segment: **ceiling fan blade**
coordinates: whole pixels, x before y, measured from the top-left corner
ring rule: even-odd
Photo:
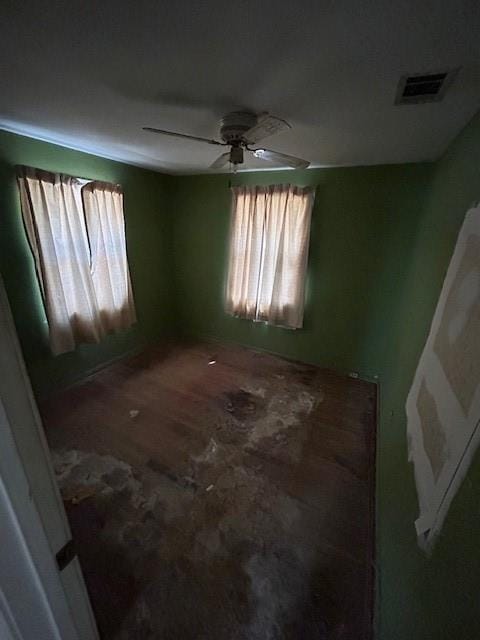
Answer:
[[[245,132],[244,137],[249,143],[255,143],[267,137],[284,130],[292,128],[290,124],[284,120],[269,114],[259,115],[257,123],[255,125]]]
[[[227,152],[222,154],[210,165],[210,169],[217,169],[222,167],[226,165],[230,160],[230,152]]]
[[[279,164],[283,164],[290,167],[302,169],[309,167],[310,162],[296,157],[274,151],[261,148],[263,149],[251,150],[254,156],[261,159]]]
[[[154,128],[148,127],[141,128],[145,131],[176,137],[203,142],[214,145],[226,146],[224,144],[215,140],[191,135]]]

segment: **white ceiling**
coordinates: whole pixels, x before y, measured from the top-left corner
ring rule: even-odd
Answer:
[[[163,1],[87,0],[80,2],[24,0],[3,0],[0,12],[0,127],[129,163],[174,173],[203,172],[219,153],[216,147],[142,132],[142,126],[159,127],[207,137],[217,137],[219,117],[227,111],[238,108],[270,112],[288,120],[294,128],[268,139],[267,147],[306,158],[315,166],[360,165],[436,159],[480,107],[480,3],[476,0],[310,0],[183,0]],[[462,67],[442,102],[409,106],[393,106],[398,79],[404,74],[445,70]],[[269,164],[253,159],[247,167],[272,168]]]

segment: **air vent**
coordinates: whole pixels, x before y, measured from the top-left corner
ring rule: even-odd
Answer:
[[[454,70],[441,72],[417,74],[405,76],[402,76],[399,82],[395,102],[395,104],[417,104],[427,102],[440,101],[443,97],[447,89],[452,82],[458,70]]]

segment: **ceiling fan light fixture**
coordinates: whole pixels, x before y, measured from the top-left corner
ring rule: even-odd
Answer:
[[[265,152],[265,149],[257,149],[253,151],[253,155],[257,158],[262,158]]]

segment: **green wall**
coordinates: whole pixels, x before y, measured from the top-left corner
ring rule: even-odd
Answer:
[[[408,264],[396,313],[388,329],[389,339],[381,369],[381,416],[378,433],[377,465],[378,543],[378,637],[383,640],[434,639],[472,640],[480,636],[480,590],[477,582],[480,571],[480,454],[476,456],[469,473],[451,507],[441,535],[429,560],[416,546],[413,522],[419,514],[412,467],[407,462],[406,423],[404,405],[417,363],[428,333],[432,317],[460,226],[469,207],[480,200],[480,113],[472,121],[450,147],[447,153],[435,166],[434,176],[426,196],[425,204],[405,258]]]
[[[38,394],[45,394],[70,383],[107,361],[147,344],[170,336],[173,321],[171,295],[172,280],[170,271],[171,262],[169,236],[169,221],[166,196],[168,178],[162,175],[35,140],[0,131],[0,268],[14,316],[21,345],[34,388]],[[48,329],[36,278],[32,256],[24,233],[14,168],[17,163],[83,177],[120,183],[124,188],[127,247],[138,320],[134,327],[120,334],[110,336],[98,345],[82,345],[73,352],[52,358],[48,345]]]
[[[312,362],[343,371],[354,371],[371,378],[379,373],[389,327],[408,266],[404,256],[414,236],[425,193],[432,174],[432,164],[411,164],[372,167],[243,173],[232,177],[233,184],[266,184],[290,182],[300,185],[317,185],[312,221],[304,325],[302,330],[294,331],[227,316],[222,309],[226,267],[231,195],[228,175],[180,177],[172,179],[172,196],[174,204],[173,240],[176,281],[176,310],[182,330],[189,336],[210,336],[266,349],[293,358]]]

